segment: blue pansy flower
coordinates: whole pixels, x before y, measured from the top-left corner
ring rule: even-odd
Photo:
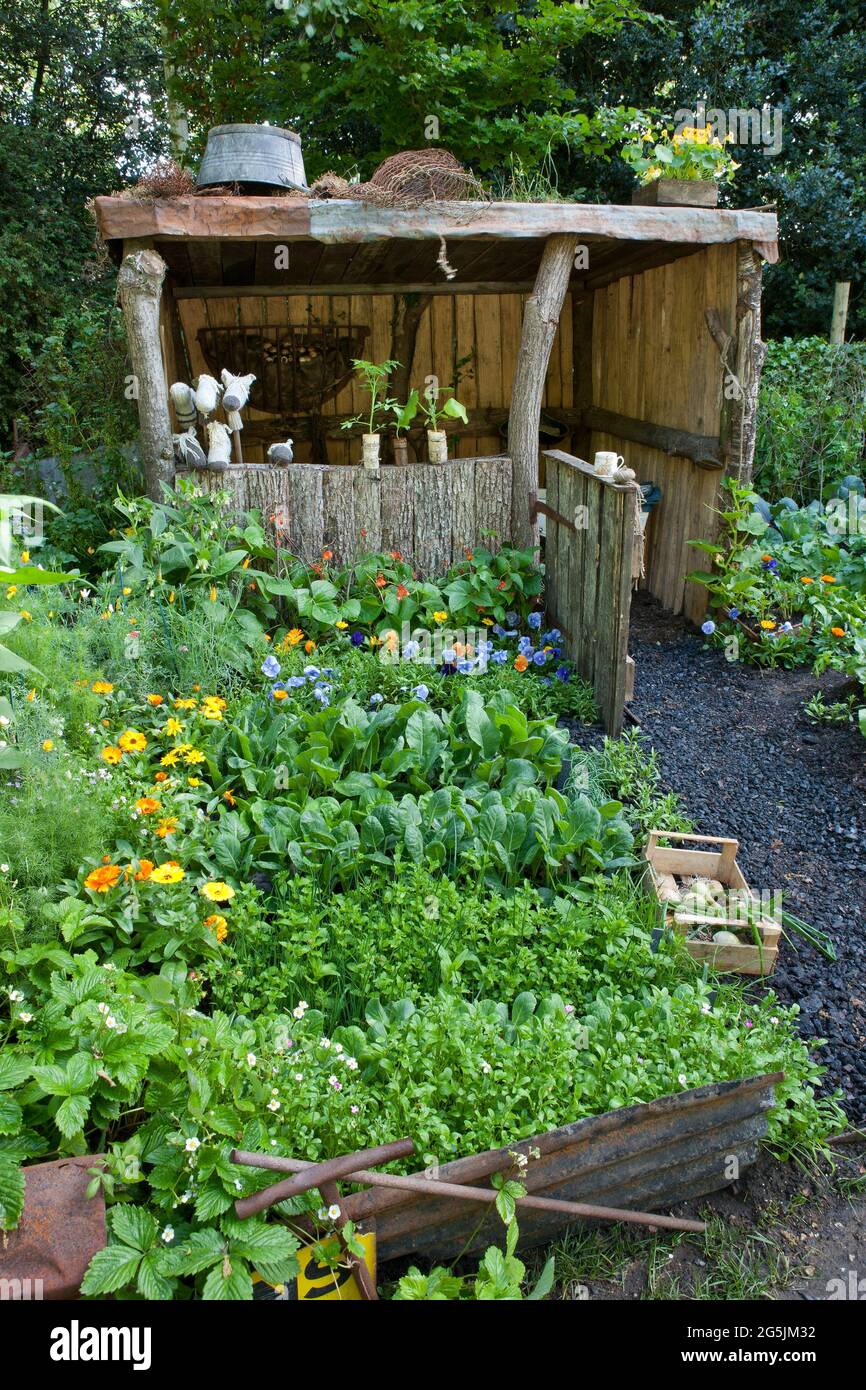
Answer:
[[[356,630],[351,635],[351,641],[354,646],[361,646],[364,642],[364,636],[360,631]]]
[[[532,660],[536,666],[542,666],[548,661],[548,654],[543,651],[538,651],[533,655]]]
[[[731,607],[728,611],[728,616],[730,619],[735,620],[740,616],[740,610],[735,607]]]
[[[412,691],[414,697],[422,701],[427,701],[429,694],[429,689],[425,684],[421,683],[415,687]]]
[[[319,668],[312,665],[309,665],[304,668],[304,676],[309,680],[316,681],[321,675]]]
[[[442,652],[442,660],[445,665],[453,665],[457,659],[457,652],[452,648],[448,648]]]
[[[519,615],[514,611],[506,613],[505,617],[506,625],[510,628],[516,628],[519,622]]]
[[[555,673],[557,679],[566,684],[570,679],[570,671],[568,667],[563,665],[563,666],[558,667]]]
[[[701,631],[706,635],[711,635],[715,632],[716,626],[714,621],[708,618],[701,626]]]
[[[474,667],[474,662],[470,660],[464,659],[457,663],[457,671],[462,674],[467,675],[473,671]]]
[[[504,664],[508,659],[508,654],[503,650],[498,650],[493,655],[493,661],[497,664]]]
[[[281,668],[280,663],[273,655],[269,654],[262,663],[261,670],[264,675],[270,678],[276,677],[280,674]]]
[[[505,630],[498,622],[493,625],[492,631],[496,636],[501,637],[507,635]]]
[[[528,617],[528,625],[531,629],[536,630],[540,629],[542,620],[542,615],[538,612],[531,612]]]
[[[302,676],[291,676],[287,683],[288,688],[297,689],[306,685],[306,679]]]
[[[370,705],[378,705],[384,703],[384,694],[377,692],[370,696]]]

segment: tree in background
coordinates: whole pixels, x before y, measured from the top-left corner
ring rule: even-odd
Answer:
[[[21,375],[62,317],[86,301],[92,306],[101,304],[109,316],[114,293],[114,276],[98,263],[88,199],[133,180],[164,146],[164,99],[158,29],[154,9],[113,0],[2,0],[0,7],[0,161],[0,441],[10,438],[12,416],[19,400]]]

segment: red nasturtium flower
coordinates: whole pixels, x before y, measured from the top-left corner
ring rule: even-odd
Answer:
[[[398,599],[405,599],[409,594],[408,589],[401,583],[397,585],[396,592]]]
[[[377,576],[375,582],[376,587],[381,589],[386,586],[387,582],[384,575],[380,573]]]

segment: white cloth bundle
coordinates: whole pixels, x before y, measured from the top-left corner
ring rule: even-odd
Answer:
[[[293,461],[293,439],[288,439],[283,443],[276,443],[270,446],[267,453],[267,457],[270,463],[277,465],[287,465]]]
[[[204,470],[207,466],[207,459],[203,449],[194,432],[194,426],[185,432],[173,435],[173,439],[176,455],[185,466]]]
[[[197,379],[194,399],[196,407],[200,415],[206,419],[213,414],[218,405],[222,388],[214,378],[203,373]]]
[[[195,427],[197,420],[195,397],[191,388],[186,382],[176,382],[170,386],[170,397],[180,429],[185,432]]]
[[[255,375],[235,376],[224,368],[221,374],[224,390],[223,405],[225,410],[235,412],[239,411],[246,405],[251,387],[256,379]]]
[[[217,421],[210,421],[206,427],[209,449],[208,447],[207,463],[209,467],[218,470],[223,470],[228,466],[231,460],[231,437],[229,431],[225,425]]]

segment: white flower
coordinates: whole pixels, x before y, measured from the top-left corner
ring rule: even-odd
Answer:
[[[345,1064],[348,1069],[353,1071],[358,1069],[358,1061],[353,1057],[350,1056],[345,1058]]]
[[[0,864],[0,872],[7,873],[10,867],[8,863]]]
[[[32,1021],[33,1015],[27,1012],[20,1012],[18,1016],[18,1021],[21,1023],[27,1024]]]
[[[281,1108],[280,1101],[276,1099],[273,1099],[268,1102],[267,1108],[273,1112],[277,1111]]]
[[[12,1003],[23,1002],[24,997],[23,993],[19,990],[13,989],[9,991],[9,998]]]
[[[333,1204],[328,1207],[327,1214],[328,1218],[334,1221],[338,1220],[341,1214],[341,1210],[338,1204]]]
[[[127,1025],[124,1023],[118,1023],[116,1026],[116,1031],[119,1035],[124,1034],[127,1030]]]
[[[334,1049],[337,1054],[342,1054],[343,1050],[342,1044],[338,1043],[334,1043]]]
[[[249,1067],[255,1067],[257,1062],[256,1054],[249,1052],[246,1056],[246,1060]]]
[[[708,1002],[704,1002],[701,1007],[701,1013],[707,1015],[711,1013],[711,1006]]]
[[[161,1239],[167,1244],[174,1240],[175,1234],[174,1229],[171,1225],[166,1225],[161,1234]]]
[[[10,724],[10,719],[4,715],[0,715],[0,727],[8,727]]]
[[[493,1070],[490,1063],[482,1059],[481,1066],[481,1070],[483,1074],[488,1074]]]
[[[331,1047],[331,1043],[330,1039],[326,1037],[322,1037],[320,1040],[319,1045],[322,1049],[329,1050]]]
[[[324,1206],[319,1208],[317,1214],[317,1218],[320,1220],[325,1220],[327,1217],[327,1210]]]
[[[681,1073],[678,1077],[678,1082],[682,1087],[686,1087],[688,1084],[688,1080],[685,1074]]]
[[[304,1078],[303,1073],[297,1072],[294,1075],[294,1079],[298,1082],[302,1082]]]
[[[302,1019],[309,1006],[307,1001],[301,1000],[292,1012],[294,1017],[297,1019]]]
[[[774,1025],[779,1025],[779,1018],[776,1016],[771,1016],[769,1022]]]
[[[104,1016],[110,1012],[110,1006],[104,1002],[100,1002],[97,1006],[98,1012]]]
[[[114,1029],[116,1026],[116,1019],[110,1014],[105,1017],[105,1026],[110,1029]]]
[[[279,1093],[278,1088],[274,1087],[271,1091],[272,1096],[277,1096]]]
[[[569,1003],[564,1006],[564,1010],[566,1015],[570,1015],[574,1013],[574,1005]]]
[[[200,1140],[195,1137],[189,1137],[185,1142],[184,1148],[188,1152],[195,1152],[200,1146]]]

